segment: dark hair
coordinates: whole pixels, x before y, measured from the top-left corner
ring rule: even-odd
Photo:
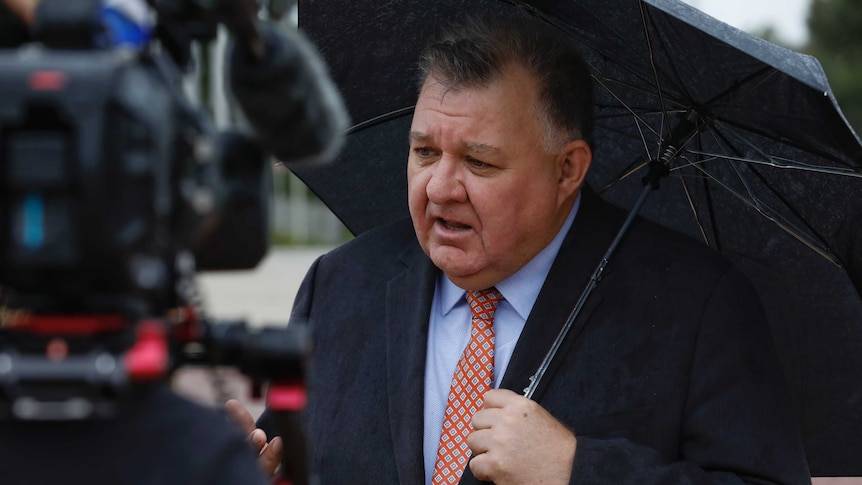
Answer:
[[[517,17],[484,14],[480,16],[472,15],[448,29],[439,37],[426,46],[419,59],[420,87],[429,75],[449,89],[486,87],[512,65],[521,65],[538,81],[539,109],[543,111],[550,126],[565,134],[567,140],[582,139],[591,145],[593,141],[593,91],[589,69],[574,41],[556,28],[530,15]]]

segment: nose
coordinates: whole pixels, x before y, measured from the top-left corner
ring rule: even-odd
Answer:
[[[445,154],[431,168],[431,174],[426,187],[426,191],[429,201],[435,204],[443,204],[449,202],[462,202],[466,200],[466,189],[464,185],[459,163],[452,157]]]

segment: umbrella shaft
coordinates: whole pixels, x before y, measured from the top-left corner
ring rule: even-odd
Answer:
[[[600,281],[603,272],[613,254],[627,232],[648,197],[654,191],[654,185],[647,183],[631,209],[626,219],[592,275],[588,283],[548,352],[534,375],[529,378],[530,382],[529,386],[524,389],[524,396],[531,399],[557,352],[587,300]]]

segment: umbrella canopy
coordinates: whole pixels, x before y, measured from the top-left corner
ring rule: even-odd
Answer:
[[[592,70],[596,95],[596,139],[588,183],[611,202],[629,208],[638,197],[649,160],[661,159],[671,171],[641,210],[643,216],[699,239],[721,251],[749,275],[760,291],[803,427],[813,475],[862,475],[856,450],[862,449],[862,387],[856,384],[862,368],[862,214],[862,145],[840,112],[817,61],[739,31],[675,0],[580,0],[523,2],[496,0],[386,1],[312,0],[299,2],[300,26],[316,42],[346,100],[354,125],[342,156],[332,165],[296,168],[296,172],[355,234],[408,215],[406,189],[407,136],[417,92],[416,58],[425,42],[451,21],[472,10],[515,8],[539,17],[577,39]]]

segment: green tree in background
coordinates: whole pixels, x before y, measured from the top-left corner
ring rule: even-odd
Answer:
[[[858,134],[862,135],[862,6],[858,0],[812,0],[808,21],[810,37],[808,46],[803,51],[814,56],[821,62],[830,84],[842,110],[850,123]]]

